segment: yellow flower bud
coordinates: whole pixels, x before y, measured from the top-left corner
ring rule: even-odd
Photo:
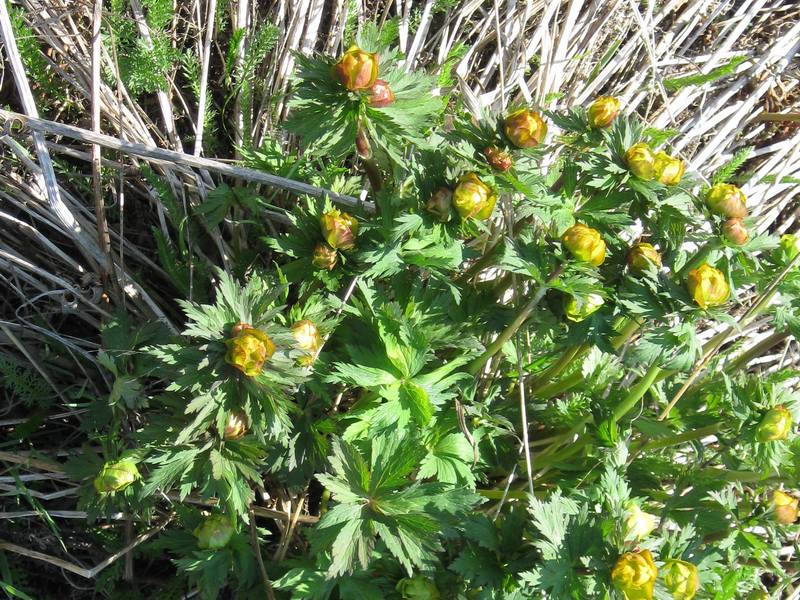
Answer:
[[[682,560],[667,560],[664,566],[664,582],[666,587],[672,595],[675,600],[692,600],[695,596],[699,587],[699,579],[697,567],[693,564]]]
[[[598,231],[579,223],[577,223],[566,230],[561,239],[564,245],[577,260],[590,263],[595,266],[599,266],[605,261],[606,245]]]
[[[749,239],[749,233],[742,220],[743,219],[727,219],[723,225],[723,235],[729,242],[735,245],[744,245]]]
[[[621,103],[616,97],[608,96],[603,96],[597,98],[589,108],[587,112],[590,126],[594,128],[604,128],[610,126],[619,113],[621,107]]]
[[[756,429],[756,439],[760,442],[768,442],[782,440],[786,439],[794,426],[793,418],[791,412],[783,405],[778,405],[768,410],[763,417]]]
[[[698,305],[704,309],[724,304],[727,300],[730,293],[730,289],[723,273],[717,269],[709,265],[704,263],[697,268],[689,271],[687,278],[687,286],[689,293]]]
[[[713,186],[708,192],[706,196],[706,203],[710,211],[718,215],[728,218],[741,219],[747,216],[748,212],[746,205],[746,197],[740,189],[732,184],[721,183]]]
[[[656,176],[655,167],[655,157],[649,146],[645,143],[641,142],[630,147],[626,152],[624,156],[624,160],[630,171],[639,178],[645,180],[651,180]]]
[[[227,441],[236,440],[244,436],[248,428],[248,423],[246,415],[241,410],[236,410],[229,413],[223,432],[223,439]]]
[[[679,183],[685,171],[685,165],[682,160],[670,156],[663,151],[659,151],[654,158],[654,170],[655,178],[661,183],[665,185],[675,185]]]
[[[97,492],[105,494],[115,492],[119,492],[123,490],[141,477],[135,462],[130,459],[125,459],[117,462],[108,462],[104,464],[102,470],[94,479],[93,484]]]
[[[315,324],[309,320],[302,320],[295,323],[291,326],[291,331],[297,343],[300,348],[309,352],[314,352],[320,347],[322,340],[319,332]]]
[[[604,303],[603,297],[597,294],[591,293],[585,297],[569,296],[565,306],[565,314],[567,319],[576,322],[580,322],[598,310]]]
[[[378,55],[374,53],[368,53],[353,45],[347,50],[333,67],[333,74],[340,83],[349,90],[353,91],[371,88],[375,82],[378,74]]]
[[[622,555],[614,566],[611,574],[612,582],[619,591],[625,595],[626,600],[652,600],[654,591],[655,582],[658,574],[658,570],[655,564],[651,553],[646,549],[639,552],[629,552]]]
[[[520,148],[530,148],[535,146],[543,141],[547,132],[547,126],[539,113],[526,108],[522,108],[508,114],[504,121],[504,128],[506,136],[512,144]]]
[[[657,527],[657,519],[654,515],[642,511],[640,507],[630,500],[626,505],[626,509],[624,515],[625,519],[624,538],[627,541],[640,541],[649,535]]]
[[[628,253],[627,259],[628,265],[631,271],[636,274],[640,274],[644,272],[652,265],[659,269],[662,265],[661,257],[658,251],[649,243],[637,243],[632,246]]]
[[[198,546],[202,549],[206,549],[217,550],[225,547],[229,543],[233,536],[235,529],[229,518],[223,515],[212,515],[205,518],[201,524],[197,526],[193,532],[198,542]]]
[[[251,377],[259,374],[266,362],[271,358],[275,351],[275,346],[267,334],[246,324],[238,324],[232,337],[225,341],[228,350],[225,357],[225,362],[238,369],[246,375]]]
[[[780,239],[780,246],[789,261],[793,260],[800,252],[800,237],[793,234],[783,234]]]
[[[780,490],[773,490],[773,506],[775,518],[780,524],[791,525],[798,519],[798,506],[800,502],[798,499]]]
[[[433,194],[426,204],[426,210],[441,222],[445,222],[449,221],[451,217],[453,192],[449,188],[442,186]]]
[[[348,214],[337,209],[332,209],[322,215],[320,221],[322,234],[329,246],[335,249],[346,251],[353,249],[355,246],[355,239],[358,232],[359,224],[356,218]]]
[[[336,265],[338,261],[338,255],[337,251],[326,243],[319,243],[314,250],[312,258],[312,265],[319,269],[332,270]]]
[[[453,194],[453,202],[457,211],[462,219],[474,218],[480,220],[484,220],[490,217],[496,202],[497,196],[494,190],[487,185],[473,171],[462,176]]]

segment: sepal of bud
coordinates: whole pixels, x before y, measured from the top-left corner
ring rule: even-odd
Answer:
[[[512,144],[520,148],[530,148],[536,146],[544,140],[547,132],[547,125],[539,113],[526,108],[522,108],[508,114],[504,121],[504,130],[507,137]]]
[[[426,204],[426,210],[435,217],[438,221],[443,222],[449,221],[452,215],[452,205],[453,193],[449,188],[442,186],[433,194]]]
[[[755,438],[760,442],[769,442],[783,440],[788,437],[794,425],[792,414],[784,405],[778,405],[768,410],[763,416],[756,429]]]
[[[720,216],[730,219],[741,219],[747,216],[748,212],[746,205],[746,197],[742,191],[733,184],[720,183],[711,187],[706,196],[706,204],[711,212]]]
[[[667,560],[663,568],[664,572],[664,582],[667,589],[672,595],[674,600],[692,600],[695,596],[699,587],[699,579],[697,567],[693,564],[686,561],[678,560]]]
[[[230,541],[234,535],[235,529],[229,518],[223,515],[216,514],[206,517],[201,524],[194,529],[193,534],[197,539],[198,546],[202,549],[218,550],[224,548]]]
[[[629,552],[622,555],[613,568],[611,575],[614,586],[625,595],[626,600],[652,600],[658,571],[651,554],[647,549],[639,552]]]
[[[685,165],[683,161],[677,158],[674,158],[662,151],[660,151],[654,155],[654,165],[653,165],[655,177],[659,182],[665,185],[675,185],[679,183],[685,171]]]
[[[453,203],[462,219],[474,218],[480,220],[484,220],[490,217],[494,208],[497,198],[495,191],[481,180],[477,174],[472,171],[462,176],[453,194]]]
[[[566,302],[565,307],[565,314],[566,318],[574,322],[578,322],[582,321],[601,308],[604,303],[603,297],[598,294],[591,293],[584,297],[570,296]]]
[[[637,504],[629,500],[625,506],[624,539],[627,541],[640,541],[649,535],[657,527],[657,519],[654,515],[644,512]]]
[[[650,266],[654,266],[658,269],[662,267],[662,262],[660,254],[650,243],[637,243],[632,246],[628,253],[627,260],[629,268],[633,273],[638,274],[645,273]]]
[[[258,375],[267,361],[272,357],[276,348],[271,339],[262,331],[244,323],[236,324],[232,332],[232,337],[226,340],[227,352],[225,358],[225,362],[236,368],[249,377]]]
[[[798,506],[800,502],[798,499],[780,490],[773,490],[772,504],[775,518],[779,523],[786,525],[792,525],[798,518]]]
[[[427,577],[420,575],[415,575],[414,577],[401,579],[396,586],[396,590],[400,593],[403,600],[440,600],[440,594],[438,589],[433,581]]]
[[[239,439],[245,435],[248,429],[248,421],[244,412],[240,410],[236,410],[229,413],[223,432],[223,439],[226,441],[230,441]]]
[[[651,180],[656,176],[655,167],[655,157],[649,146],[645,143],[641,142],[630,147],[626,152],[624,156],[624,160],[628,168],[634,175],[643,180]]]
[[[316,352],[321,345],[322,339],[318,329],[312,321],[308,320],[299,320],[291,326],[291,331],[294,338],[300,348],[309,352]]]
[[[104,494],[122,491],[141,477],[136,464],[133,460],[127,459],[114,462],[106,462],[103,466],[101,471],[94,479],[93,484],[96,491]]]
[[[338,261],[338,255],[337,251],[326,243],[318,243],[314,249],[312,259],[312,263],[314,267],[330,271],[335,267]]]
[[[490,166],[499,171],[503,172],[508,170],[513,164],[513,158],[509,153],[501,150],[495,146],[490,146],[483,149],[482,152]]]
[[[588,120],[591,128],[605,128],[611,125],[620,112],[621,105],[620,101],[616,97],[608,96],[601,96],[594,101],[587,111]]]
[[[353,249],[355,246],[355,239],[358,232],[359,224],[356,218],[348,214],[337,209],[332,209],[322,215],[320,222],[322,234],[330,247],[336,249],[346,251]]]
[[[368,89],[374,85],[378,74],[378,54],[363,51],[357,46],[353,45],[344,53],[333,67],[334,77],[346,88],[352,91]]]
[[[605,261],[606,245],[599,232],[594,229],[579,223],[577,223],[566,230],[561,239],[564,245],[577,260],[590,263],[595,266],[599,266]]]
[[[749,233],[744,224],[742,219],[728,219],[724,222],[722,230],[725,239],[732,244],[739,246],[744,245],[749,239]]]
[[[369,105],[374,108],[385,108],[395,102],[395,96],[388,83],[381,79],[376,79],[370,90]]]
[[[727,300],[730,293],[730,289],[727,281],[723,273],[717,269],[709,265],[704,263],[697,268],[689,271],[687,278],[687,287],[690,295],[701,308],[705,309],[724,304]]]

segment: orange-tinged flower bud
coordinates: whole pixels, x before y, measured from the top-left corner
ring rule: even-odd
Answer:
[[[299,320],[291,326],[291,331],[299,347],[304,350],[311,352],[315,352],[321,345],[322,339],[317,327],[311,320]]]
[[[665,185],[675,185],[679,183],[685,171],[685,165],[682,160],[670,156],[662,151],[660,151],[654,155],[654,170],[655,178],[661,183]]]
[[[594,128],[605,128],[611,125],[614,120],[620,112],[621,104],[617,98],[612,96],[601,96],[596,99],[589,108],[587,112],[590,126]]]
[[[369,105],[374,108],[383,108],[392,104],[395,100],[395,96],[388,83],[381,79],[376,79],[370,90]]]
[[[637,541],[644,539],[657,527],[657,519],[654,515],[642,511],[640,507],[632,501],[628,501],[625,507],[624,540]]]
[[[508,170],[513,164],[512,156],[507,152],[501,150],[495,146],[490,146],[483,149],[482,153],[486,158],[487,162],[495,169],[503,172]]]
[[[244,411],[236,410],[229,413],[223,432],[223,439],[227,441],[236,440],[244,436],[248,428],[248,421]]]
[[[238,369],[246,375],[251,377],[259,374],[266,362],[271,358],[275,351],[275,346],[267,334],[246,324],[239,324],[237,333],[224,342],[228,349],[224,360],[232,366]]]
[[[787,260],[792,261],[800,252],[800,237],[794,234],[783,234],[780,239],[780,247],[786,255]]]
[[[347,50],[333,67],[334,76],[343,86],[352,91],[368,89],[372,87],[378,76],[378,54],[366,52],[354,45]]]
[[[735,245],[744,245],[749,239],[749,233],[742,220],[743,219],[727,219],[723,225],[723,235],[729,242]]]
[[[692,600],[695,596],[699,587],[699,582],[698,569],[694,564],[680,560],[667,560],[663,568],[664,570],[664,584],[675,600]]]
[[[646,272],[651,265],[659,269],[662,265],[661,256],[654,246],[648,243],[637,243],[632,246],[628,253],[627,259],[628,265],[631,271],[636,274],[640,274]]]
[[[639,552],[629,552],[622,555],[614,566],[611,574],[612,582],[619,591],[625,595],[626,600],[652,600],[654,591],[655,582],[658,574],[658,570],[655,564],[651,553],[646,549]]]
[[[504,121],[504,128],[507,138],[516,146],[520,148],[530,148],[535,146],[543,141],[547,132],[547,126],[539,113],[526,108],[522,108],[508,114]]]
[[[452,215],[452,203],[453,193],[449,188],[442,186],[433,194],[426,204],[426,210],[441,222],[445,222],[449,221]]]
[[[718,215],[728,218],[736,218],[741,219],[747,216],[748,212],[746,205],[746,197],[740,189],[733,184],[720,183],[711,187],[706,196],[706,203],[710,211]]]
[[[312,261],[313,266],[319,269],[332,270],[336,265],[338,261],[338,255],[337,251],[326,243],[318,243],[313,252]]]
[[[141,477],[136,464],[132,459],[125,459],[117,462],[108,462],[104,464],[102,470],[95,478],[93,482],[96,492],[104,494],[122,491]]]
[[[322,215],[320,222],[322,234],[329,246],[335,249],[346,251],[355,248],[355,239],[358,232],[359,224],[356,218],[348,214],[337,209],[332,209]]]
[[[205,518],[203,522],[194,529],[193,533],[198,542],[198,546],[202,549],[207,549],[216,550],[224,548],[230,541],[234,535],[235,529],[229,518],[223,515],[212,515]]]
[[[576,322],[582,321],[595,312],[604,304],[604,298],[598,294],[591,293],[584,297],[569,296],[565,306],[565,315],[567,319]]]
[[[651,180],[656,176],[655,167],[655,157],[649,146],[645,143],[641,142],[630,147],[626,152],[624,156],[624,160],[630,171],[639,178],[645,180]]]
[[[577,223],[566,230],[562,237],[562,242],[574,257],[578,260],[589,263],[595,266],[599,266],[605,261],[606,245],[598,231],[582,224]]]
[[[800,501],[796,498],[780,490],[774,490],[772,501],[775,518],[780,524],[791,525],[797,520],[799,511],[798,508]]]
[[[756,439],[760,442],[769,442],[787,439],[794,425],[792,414],[784,405],[778,405],[768,410],[762,418],[756,429]]]
[[[687,278],[687,285],[689,293],[698,305],[704,309],[724,304],[727,300],[730,293],[730,289],[727,281],[723,273],[717,269],[709,265],[704,263],[697,268],[689,271]]]
[[[480,220],[485,220],[491,215],[497,199],[497,194],[472,171],[462,176],[453,194],[453,202],[457,211],[462,219],[474,218]]]

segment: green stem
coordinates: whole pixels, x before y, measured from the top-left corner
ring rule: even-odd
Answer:
[[[754,358],[760,356],[765,352],[790,336],[789,332],[775,332],[748,350],[744,352],[725,365],[724,370],[729,373],[733,372],[745,366]]]
[[[681,276],[690,270],[696,267],[704,261],[712,251],[720,247],[719,239],[713,238],[715,239],[710,240],[703,245],[698,250],[676,274],[679,278]]]
[[[616,422],[628,413],[639,401],[647,392],[654,383],[659,375],[662,371],[660,367],[657,363],[653,363],[649,368],[645,374],[634,386],[630,388],[624,399],[618,404],[613,413],[612,420]]]
[[[375,158],[362,158],[365,171],[370,182],[370,185],[374,193],[378,193],[383,188],[383,182],[379,167],[374,159]]]
[[[656,450],[680,444],[709,436],[718,433],[722,427],[722,423],[718,422],[703,427],[670,436],[649,441],[642,447],[642,451]]]

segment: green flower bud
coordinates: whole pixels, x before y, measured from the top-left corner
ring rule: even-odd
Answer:
[[[730,289],[723,273],[717,269],[709,265],[704,263],[697,268],[689,271],[687,278],[687,286],[689,293],[698,305],[704,309],[724,304],[727,300],[730,293]]]
[[[742,220],[743,219],[727,219],[723,225],[723,234],[726,240],[735,245],[744,245],[749,239],[749,233]]]
[[[201,549],[207,549],[216,550],[224,548],[230,541],[234,535],[235,529],[229,518],[224,515],[216,514],[205,518],[203,522],[194,529],[193,534],[197,539],[198,545]]]
[[[723,217],[735,219],[741,219],[747,216],[748,212],[746,205],[746,197],[740,189],[732,184],[720,183],[711,187],[706,196],[706,204],[711,212]]]
[[[449,221],[452,215],[452,203],[453,193],[449,188],[442,186],[433,194],[426,204],[426,210],[441,222],[445,222]]]
[[[105,494],[115,492],[119,492],[123,490],[141,477],[136,464],[132,459],[125,459],[115,462],[106,462],[101,471],[95,478],[93,482],[95,489],[98,493]]]
[[[603,96],[597,98],[589,108],[587,112],[589,124],[593,128],[605,128],[610,126],[620,112],[621,104],[619,100],[615,97],[609,96]]]
[[[796,498],[780,490],[774,490],[772,500],[775,519],[780,523],[786,525],[791,525],[798,519],[798,507],[800,501]]]
[[[513,164],[512,156],[507,152],[501,150],[495,146],[490,146],[483,149],[482,153],[486,158],[487,162],[495,169],[502,172],[507,171]]]
[[[310,352],[316,352],[321,345],[322,339],[316,326],[311,320],[302,320],[295,323],[291,326],[291,331],[299,347],[304,350]]]
[[[248,428],[248,422],[244,411],[236,410],[229,413],[223,432],[223,439],[227,441],[236,440],[244,436]]]
[[[639,178],[645,180],[651,180],[656,176],[655,165],[655,157],[649,146],[645,143],[641,142],[630,147],[626,152],[624,156],[624,160],[630,171]]]
[[[338,255],[337,251],[326,243],[318,243],[313,252],[312,261],[313,266],[319,269],[332,270],[336,265],[338,261]]]
[[[422,575],[415,575],[414,577],[401,579],[396,585],[396,589],[404,600],[440,600],[440,594],[436,586],[432,580]]]
[[[655,177],[659,182],[665,185],[675,185],[679,183],[685,171],[685,165],[682,160],[670,156],[662,151],[660,151],[654,155],[654,165],[653,165]]]
[[[693,564],[682,560],[667,560],[664,566],[664,582],[666,587],[672,595],[675,600],[692,600],[695,596],[699,587],[699,580],[697,567]]]
[[[624,527],[624,539],[627,541],[640,541],[649,535],[657,527],[657,519],[654,515],[642,511],[640,507],[632,501],[628,501],[625,506],[626,509],[624,515],[625,520]]]
[[[353,249],[355,246],[355,239],[358,232],[359,224],[356,218],[348,214],[337,209],[332,209],[322,215],[320,221],[322,234],[329,246],[335,249],[346,251]]]
[[[570,296],[566,302],[565,307],[565,314],[567,319],[576,322],[580,322],[598,310],[604,303],[603,297],[597,294],[591,293],[584,297]]]
[[[530,148],[535,146],[543,141],[547,132],[547,126],[539,113],[525,108],[521,108],[507,115],[504,121],[504,128],[506,136],[512,144],[520,148]]]
[[[770,600],[769,593],[765,590],[761,589],[757,589],[749,593],[746,600]]]
[[[800,252],[800,237],[793,234],[783,234],[780,239],[780,247],[786,255],[788,261],[793,260]]]
[[[372,87],[376,80],[378,73],[378,54],[368,53],[353,45],[347,50],[333,67],[334,76],[343,86],[352,91],[368,89]]]
[[[496,202],[497,196],[493,189],[486,185],[473,171],[462,176],[453,194],[453,202],[457,211],[462,219],[474,218],[480,220],[484,220],[490,217]]]
[[[661,257],[658,251],[650,243],[637,243],[632,246],[628,253],[627,260],[629,268],[633,273],[638,274],[644,273],[651,265],[660,269],[662,265]]]
[[[386,81],[377,78],[370,90],[369,105],[374,108],[385,108],[395,102],[395,96],[389,85]]]
[[[228,350],[225,357],[225,362],[238,369],[246,375],[251,377],[259,374],[266,362],[271,358],[275,351],[275,346],[266,333],[247,324],[239,323],[232,331],[232,337],[225,341]]]
[[[577,223],[566,230],[561,239],[564,245],[577,260],[590,263],[595,266],[599,266],[605,261],[606,245],[598,231],[579,223]]]
[[[760,442],[768,442],[782,440],[786,439],[794,426],[792,414],[784,405],[778,405],[768,410],[763,417],[756,429],[756,439]]]
[[[658,574],[658,570],[655,564],[651,553],[646,549],[639,552],[629,552],[622,555],[613,568],[611,575],[614,586],[625,596],[626,600],[652,600],[654,591],[655,582]]]

